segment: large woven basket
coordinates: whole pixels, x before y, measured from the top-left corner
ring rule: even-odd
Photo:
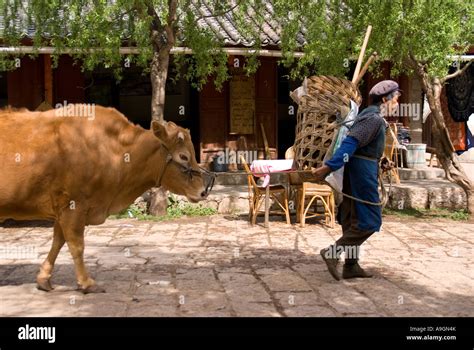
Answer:
[[[298,169],[303,170],[321,166],[327,152],[332,149],[332,144],[342,121],[350,110],[350,99],[359,105],[362,100],[361,95],[357,87],[350,81],[330,76],[313,76],[306,79],[300,91],[295,90],[290,96],[298,103],[296,134],[294,146],[295,158]]]

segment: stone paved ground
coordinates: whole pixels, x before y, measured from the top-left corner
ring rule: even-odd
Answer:
[[[297,225],[289,226],[276,219],[268,231],[261,226],[250,227],[243,217],[219,216],[183,219],[166,223],[126,220],[110,220],[100,226],[88,227],[86,237],[86,262],[91,273],[107,289],[107,293],[85,295],[75,290],[72,261],[66,247],[60,254],[53,279],[56,289],[48,294],[37,290],[34,283],[39,264],[45,257],[51,244],[52,228],[44,226],[18,225],[0,227],[0,280],[0,316],[474,316],[473,249],[473,224],[448,221],[419,221],[394,218],[385,218],[383,232],[376,234],[366,243],[361,264],[376,274],[374,278],[336,282],[330,277],[318,252],[337,238],[340,232],[315,223],[302,229]]]

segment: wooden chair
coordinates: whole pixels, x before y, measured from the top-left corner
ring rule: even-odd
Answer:
[[[397,136],[398,129],[396,123],[389,123],[389,126],[387,130],[386,136],[386,140],[384,154],[389,160],[394,162],[395,166],[390,170],[391,175],[395,181],[396,184],[400,184],[400,179],[398,169],[399,166],[398,161],[398,148],[399,144]]]
[[[298,187],[297,192],[297,219],[300,223],[300,227],[305,227],[305,223],[306,219],[314,217],[323,217],[325,220],[325,224],[334,229],[335,223],[335,201],[333,192],[331,186],[309,182],[303,182],[301,186]],[[319,200],[324,205],[324,213],[317,212],[317,208],[314,210],[310,210],[313,204],[317,204]]]
[[[301,227],[304,227],[306,219],[314,217],[323,216],[327,225],[334,228],[335,220],[335,202],[333,193],[331,187],[327,185],[308,182],[302,182],[298,174],[289,174],[290,189],[290,193],[295,192],[297,211],[297,219],[300,223]],[[318,201],[321,201],[324,207],[324,213],[319,213],[310,210],[313,204],[317,205]],[[285,153],[285,159],[294,159],[295,155],[294,148],[290,146]],[[305,202],[308,198],[309,202]]]
[[[252,225],[255,225],[257,216],[259,214],[263,214],[266,212],[259,209],[264,202],[266,193],[266,187],[258,186],[255,180],[254,176],[244,158],[241,156],[241,161],[247,174],[249,198],[249,220]],[[270,214],[283,215],[286,217],[287,224],[291,224],[288,202],[288,192],[285,186],[277,184],[279,185],[268,185],[270,198],[274,200],[282,210],[280,211],[270,211]]]

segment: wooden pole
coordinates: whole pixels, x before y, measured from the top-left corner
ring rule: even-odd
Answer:
[[[377,57],[378,56],[377,52],[373,52],[372,54],[367,61],[360,72],[354,83],[356,85],[358,85],[362,79],[368,69],[368,68]]]
[[[268,141],[266,136],[265,129],[263,123],[260,123],[261,130],[264,143],[265,153],[266,159],[271,159],[271,156]]]
[[[355,71],[353,77],[352,81],[354,84],[359,74],[361,68],[362,62],[365,52],[369,38],[371,33],[372,27],[373,26],[369,25],[366,32],[362,47],[360,52]]]

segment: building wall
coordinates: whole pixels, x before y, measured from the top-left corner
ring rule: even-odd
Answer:
[[[57,103],[62,105],[66,102],[67,104],[76,103],[85,103],[85,92],[84,75],[79,64],[75,64],[72,58],[67,55],[61,55],[57,68],[53,69],[53,108]]]
[[[255,133],[254,145],[260,152],[264,152],[264,145],[263,134],[261,130],[261,125],[263,125],[268,142],[269,147],[271,148],[272,158],[277,158],[277,145],[278,145],[277,130],[277,62],[275,58],[268,58],[260,57],[261,65],[256,73],[256,121],[257,123]]]
[[[13,71],[9,71],[7,74],[8,94],[8,104],[18,108],[23,107],[34,111],[44,100],[44,65],[43,56],[41,55],[35,59],[31,59],[25,56],[20,61],[20,67]]]
[[[8,73],[6,72],[0,72],[0,108],[6,107],[8,104]]]
[[[18,108],[23,107],[34,111],[42,102],[46,100],[45,91],[45,56],[41,55],[34,59],[24,56],[20,61],[20,67],[15,70],[6,73],[7,77],[8,104]],[[52,70],[53,92],[53,107],[58,103],[82,103],[85,101],[84,92],[84,81],[83,74],[78,65],[74,65],[71,57],[65,55],[60,57],[58,67]]]
[[[255,79],[255,109],[254,130],[253,134],[242,135],[238,134],[230,134],[230,107],[231,103],[229,82],[224,83],[221,91],[217,91],[211,78],[199,93],[200,136],[201,162],[208,163],[212,161],[212,157],[219,152],[227,150],[237,151],[241,150],[256,151],[260,157],[264,157],[264,144],[261,127],[263,125],[271,152],[272,158],[277,158],[277,147],[278,143],[277,130],[277,67],[275,58],[262,57],[260,60],[261,64],[253,79]]]
[[[205,84],[199,94],[200,138],[200,156],[201,162],[211,162],[214,155],[218,152],[224,150],[227,144],[229,108],[229,83],[225,82],[220,92],[215,88],[212,79],[206,84]]]
[[[285,158],[285,153],[289,147],[293,146],[295,139],[297,112],[298,105],[290,98],[290,93],[302,85],[302,80],[292,80],[289,78],[290,70],[280,65],[278,65],[277,87],[278,93],[278,125],[278,158],[283,159]]]

